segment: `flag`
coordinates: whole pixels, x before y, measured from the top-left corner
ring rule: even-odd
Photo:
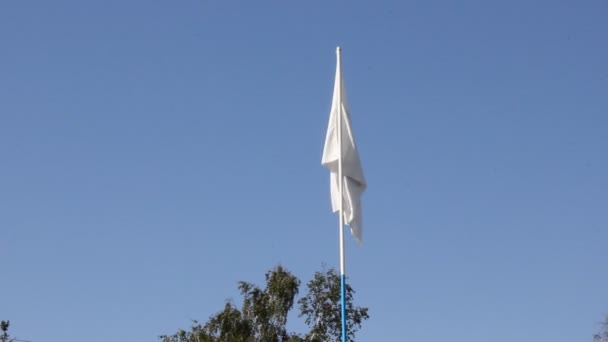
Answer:
[[[341,67],[340,48],[337,52],[337,62],[333,98],[322,159],[322,165],[330,169],[330,186],[332,209],[334,213],[340,211],[339,168],[339,164],[342,163],[342,206],[342,213],[345,223],[350,226],[351,232],[358,242],[362,243],[362,221],[361,196],[366,187],[366,183],[352,130],[345,90],[341,74]],[[339,121],[341,125],[340,133],[338,129]]]

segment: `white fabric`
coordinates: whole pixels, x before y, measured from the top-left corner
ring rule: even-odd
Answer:
[[[333,98],[328,127],[322,159],[322,165],[330,169],[330,182],[332,209],[334,213],[340,211],[340,200],[338,176],[339,163],[342,162],[343,190],[343,212],[345,223],[350,226],[351,232],[358,242],[362,243],[362,223],[361,196],[366,187],[366,183],[351,126],[346,95],[341,75],[340,55],[338,50],[338,57]],[[338,116],[341,116],[341,153],[340,157],[340,148],[338,141]]]

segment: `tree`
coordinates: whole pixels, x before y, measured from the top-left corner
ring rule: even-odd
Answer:
[[[300,280],[280,265],[265,274],[265,285],[263,289],[252,283],[242,281],[237,285],[243,298],[241,309],[237,308],[233,303],[227,302],[222,310],[214,315],[203,325],[195,320],[189,331],[179,330],[176,334],[159,336],[163,342],[283,342],[338,341],[341,337],[340,298],[340,278],[335,270],[331,269],[321,272],[316,272],[313,279],[307,283],[307,294],[298,301],[300,312],[299,316],[304,318],[310,330],[302,334],[287,331],[287,318],[295,303],[299,292]],[[353,304],[354,290],[347,283],[346,298],[348,314],[347,321],[349,341],[354,341],[356,331],[360,328],[363,321],[369,318],[367,308],[358,307]]]
[[[9,336],[7,332],[10,324],[10,321],[6,320],[8,321],[0,321],[0,329],[2,332],[2,334],[0,336],[0,341],[4,342],[9,341]]]
[[[593,341],[596,342],[608,342],[608,315],[603,322],[601,324],[601,328],[600,332],[599,332],[593,336]]]
[[[341,330],[341,314],[339,310],[340,304],[340,277],[335,269],[330,269],[324,272],[316,272],[314,277],[308,284],[308,294],[299,300],[300,308],[301,311],[300,316],[304,316],[306,324],[311,328],[311,332],[306,336],[306,341],[340,341],[342,333]],[[369,318],[368,312],[368,308],[355,307],[353,303],[353,297],[355,292],[347,282],[346,287],[347,327],[347,335],[349,341],[354,341],[356,331],[359,330],[363,321]]]
[[[19,340],[14,337],[11,337],[8,333],[8,329],[10,325],[10,321],[6,320],[8,321],[0,321],[0,329],[2,333],[0,335],[0,342],[19,342],[23,341],[24,342],[29,342],[27,341]]]

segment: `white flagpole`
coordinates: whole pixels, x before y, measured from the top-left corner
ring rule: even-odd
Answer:
[[[341,290],[341,314],[342,336],[342,342],[347,342],[346,329],[346,295],[345,272],[345,257],[344,234],[344,226],[343,201],[344,197],[343,188],[342,161],[342,113],[344,109],[342,101],[342,89],[341,60],[341,48],[337,47],[336,51],[337,55],[337,64],[338,72],[340,73],[339,78],[338,104],[337,123],[338,156],[339,154],[338,165],[338,187],[340,196],[339,201],[339,228],[340,250],[340,268]]]

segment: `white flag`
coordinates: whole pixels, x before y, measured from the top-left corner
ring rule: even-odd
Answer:
[[[330,185],[333,212],[340,212],[339,170],[339,163],[342,163],[343,206],[342,210],[345,223],[349,225],[352,233],[360,244],[362,240],[362,225],[361,196],[366,187],[366,183],[352,131],[346,94],[341,75],[341,67],[340,48],[337,52],[337,65],[332,105],[322,159],[322,165],[330,169]],[[341,121],[341,131],[338,132],[338,121]],[[341,142],[337,141],[341,137]]]

